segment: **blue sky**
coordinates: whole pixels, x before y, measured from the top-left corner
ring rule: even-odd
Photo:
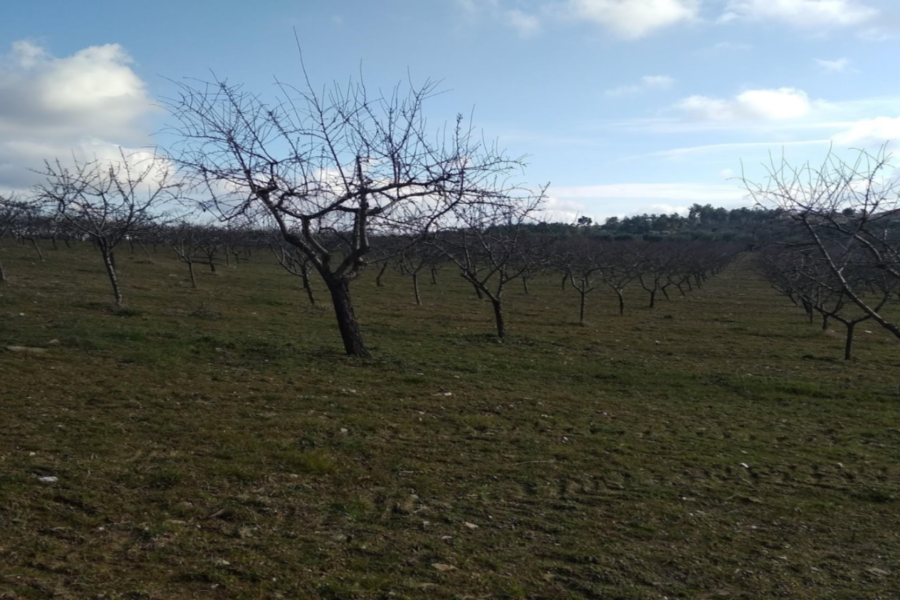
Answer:
[[[895,0],[383,0],[158,1],[151,4],[99,0],[7,0],[0,9],[0,190],[28,187],[41,160],[87,153],[96,156],[168,141],[161,133],[168,117],[154,105],[173,90],[169,79],[222,77],[264,94],[273,93],[273,78],[300,83],[300,69],[294,27],[311,77],[318,86],[363,75],[369,87],[389,88],[409,74],[414,82],[438,79],[444,92],[425,107],[433,126],[474,111],[474,124],[515,156],[528,154],[527,180],[534,184],[551,182],[549,207],[557,218],[571,220],[581,214],[596,217],[679,210],[696,202],[735,207],[748,204],[735,177],[744,163],[751,178],[762,177],[760,163],[772,152],[798,162],[823,159],[831,143],[839,153],[851,147],[875,148],[900,136],[900,80],[895,73],[900,47],[900,3]]]

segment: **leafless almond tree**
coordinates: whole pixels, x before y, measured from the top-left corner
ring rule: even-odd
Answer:
[[[249,214],[265,214],[274,220],[283,238],[302,253],[322,278],[329,291],[346,354],[369,357],[351,299],[350,285],[367,263],[373,235],[423,235],[459,202],[485,202],[504,193],[505,178],[522,167],[522,161],[508,158],[495,145],[487,144],[459,117],[454,125],[430,133],[423,106],[437,91],[435,84],[397,86],[386,94],[372,94],[361,81],[318,93],[307,78],[300,88],[280,83],[278,97],[272,101],[224,81],[182,83],[179,95],[168,102],[181,143],[177,145],[179,164],[193,172],[213,199],[208,205],[226,219]]]
[[[791,165],[783,158],[778,162],[774,158],[766,165],[767,175],[762,182],[754,182],[744,177],[744,185],[759,206],[780,209],[780,218],[792,223],[796,246],[807,246],[817,254],[829,275],[831,286],[862,312],[900,340],[900,323],[884,311],[881,293],[872,293],[874,280],[884,278],[900,281],[900,237],[896,234],[900,219],[900,182],[893,175],[892,157],[884,147],[873,153],[860,149],[853,160],[844,160],[831,151],[819,167],[808,163],[798,166]],[[864,273],[879,273],[879,277],[857,277],[860,270]]]
[[[14,194],[7,196],[0,196],[0,245],[2,245],[3,238],[13,231],[18,221],[21,217],[28,209],[28,205],[24,202],[20,201]],[[2,261],[0,261],[0,283],[7,282],[6,276]]]
[[[476,288],[477,292],[490,300],[493,308],[498,338],[503,339],[506,334],[505,316],[502,298],[507,284],[532,268],[532,263],[545,259],[545,252],[530,240],[527,225],[534,223],[538,216],[544,200],[546,188],[542,188],[536,194],[510,195],[504,198],[495,198],[488,202],[481,201],[456,203],[452,213],[452,219],[444,230],[440,231],[429,240],[442,254],[459,268],[461,276]]]
[[[154,219],[154,212],[177,197],[180,187],[170,163],[164,157],[144,152],[129,154],[122,151],[118,160],[74,161],[73,166],[64,166],[60,161],[46,162],[42,173],[46,181],[35,188],[35,199],[53,209],[59,217],[73,228],[91,239],[99,249],[114,294],[116,307],[122,307],[124,302],[117,274],[114,250],[120,242],[139,232]]]

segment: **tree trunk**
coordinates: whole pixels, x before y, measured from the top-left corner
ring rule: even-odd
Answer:
[[[482,291],[478,285],[474,283],[472,283],[473,286],[475,290],[477,296],[479,300],[483,300],[484,296],[484,295]]]
[[[352,356],[368,359],[371,355],[364,344],[358,322],[355,316],[350,295],[349,282],[330,273],[321,274],[330,291],[334,308],[346,354]]]
[[[101,252],[106,270],[113,289],[115,300],[115,306],[120,309],[123,305],[123,299],[117,278],[113,250],[102,246]]]
[[[209,256],[208,261],[209,266],[211,271],[211,273],[215,274],[216,273],[216,269],[215,265],[214,258],[213,256]]]
[[[852,356],[852,350],[854,331],[856,323],[854,322],[850,322],[845,324],[847,329],[846,334],[844,360],[851,360]]]
[[[650,295],[649,308],[651,309],[655,308],[655,304],[656,290],[648,290]]]
[[[491,299],[494,311],[498,338],[504,339],[505,335],[505,327],[504,316],[501,301],[498,299]]]
[[[148,259],[152,259],[149,252],[142,242],[138,241],[138,244],[145,254]]]
[[[412,280],[415,298],[416,305],[421,305],[421,303],[418,282],[418,274],[416,273],[411,274]]]
[[[623,295],[621,291],[621,290],[616,289],[618,290],[615,290],[618,298],[619,308],[619,313],[620,315],[624,315],[625,304]]]
[[[35,239],[34,238],[30,238],[30,240],[38,256],[40,261],[43,262],[44,258],[42,253]]]
[[[431,270],[431,282],[433,285],[437,285],[436,274],[436,267],[431,267],[430,272]]]
[[[523,282],[524,293],[527,295],[529,294],[528,279],[528,278],[523,276],[522,280]]]
[[[1,261],[0,264],[0,283],[6,283],[7,279],[5,273],[2,263]]]
[[[562,277],[561,284],[561,289],[564,291],[566,287],[566,282],[570,275],[567,273]]]
[[[197,287],[194,270],[192,261],[187,261],[187,262],[189,269],[190,278],[192,285],[192,286],[195,290]]]
[[[823,314],[822,317],[822,331],[826,331],[828,328],[828,321],[829,317],[827,314]]]
[[[580,305],[579,322],[582,327],[585,323],[586,296],[588,294],[584,291],[579,290],[580,294]]]
[[[316,307],[316,300],[309,279],[309,268],[309,266],[301,267],[301,278],[303,287],[306,292],[311,305]]]
[[[383,287],[382,278],[388,266],[388,262],[386,260],[385,262],[379,271],[376,277],[376,287]]]
[[[671,299],[668,294],[666,288],[668,286],[664,286],[659,289],[661,290],[665,298],[670,301]]]

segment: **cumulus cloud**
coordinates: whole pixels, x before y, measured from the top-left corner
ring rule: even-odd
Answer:
[[[506,16],[507,23],[523,37],[530,37],[536,35],[540,30],[541,24],[539,18],[534,15],[529,14],[516,9],[507,11]]]
[[[801,28],[829,28],[854,26],[870,22],[879,14],[878,10],[857,0],[730,0],[721,21],[728,21],[741,19],[763,21],[778,21]]]
[[[584,215],[586,210],[585,205],[579,202],[571,200],[565,200],[557,196],[550,194],[546,199],[541,210],[541,216],[547,220],[552,222],[575,223],[579,217]]]
[[[27,186],[35,178],[27,169],[39,166],[44,159],[70,158],[74,155],[82,159],[101,158],[118,155],[118,146],[141,146],[148,142],[149,118],[154,109],[145,84],[130,67],[132,60],[121,46],[113,44],[85,48],[68,57],[54,57],[45,48],[28,41],[20,41],[13,44],[10,52],[0,60],[0,187],[9,188]]]
[[[699,14],[700,0],[568,0],[566,11],[570,17],[595,23],[626,39],[636,39],[677,24],[695,19]]]
[[[604,94],[609,97],[614,97],[628,95],[638,93],[652,89],[663,89],[671,87],[675,81],[672,77],[666,76],[643,76],[638,84],[624,85],[606,90]]]
[[[748,90],[731,99],[716,98],[699,95],[689,96],[675,106],[691,118],[697,120],[724,122],[749,121],[757,120],[770,121],[779,121],[799,118],[808,115],[812,109],[812,104],[805,91],[793,88],[780,88],[774,89]]]

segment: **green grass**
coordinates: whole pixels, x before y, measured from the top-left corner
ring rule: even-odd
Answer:
[[[630,290],[626,316],[617,316],[614,298],[601,293],[589,297],[588,327],[577,326],[578,295],[560,291],[557,276],[533,282],[528,297],[517,284],[507,291],[509,340],[501,345],[492,336],[492,312],[450,268],[439,272],[439,286],[422,283],[423,306],[415,306],[408,281],[395,276],[376,289],[370,272],[352,287],[372,361],[343,357],[331,309],[307,307],[303,290],[262,252],[213,276],[198,268],[199,290],[191,289],[184,266],[165,254],[118,256],[128,312],[114,311],[99,260],[85,245],[72,251],[45,249],[46,262],[37,262],[28,248],[5,241],[0,256],[12,281],[0,290],[0,598],[355,598],[890,599],[900,597],[900,404],[895,392],[900,355],[896,343],[868,323],[860,326],[855,361],[843,362],[841,332],[825,334],[753,276],[745,260],[690,294],[647,311],[641,290]],[[7,344],[46,348],[44,355],[4,351]]]

